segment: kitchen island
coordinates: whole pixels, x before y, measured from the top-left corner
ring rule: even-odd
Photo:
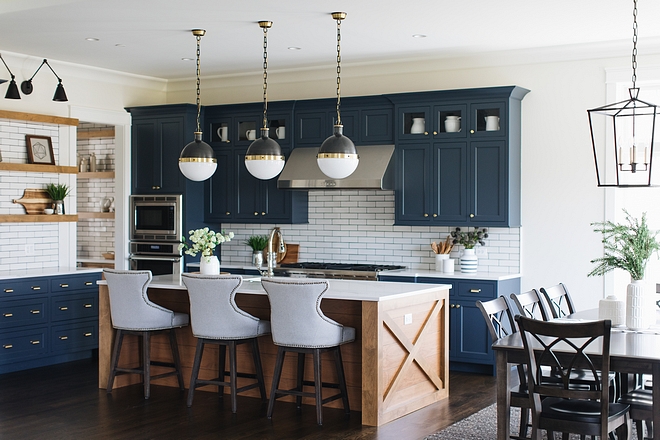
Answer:
[[[355,342],[341,346],[351,408],[362,412],[362,424],[378,426],[448,397],[449,390],[448,349],[448,298],[450,286],[445,284],[382,283],[370,281],[330,280],[330,287],[320,305],[324,313],[341,324],[357,328]],[[111,324],[107,284],[102,279],[99,283],[99,388],[105,388],[108,379],[114,332]],[[189,313],[188,295],[185,287],[178,277],[163,275],[154,277],[147,291],[151,300],[178,312]],[[259,278],[246,278],[236,296],[238,306],[261,319],[269,319],[270,313],[268,299]],[[177,330],[185,383],[188,388],[196,342],[190,327]],[[267,391],[270,389],[277,349],[270,336],[259,339]],[[217,377],[217,347],[207,347],[200,371],[200,377]],[[139,365],[137,341],[126,339],[119,364]],[[170,359],[169,346],[166,336],[154,336],[152,344],[152,359]],[[295,362],[287,357],[280,387],[293,387]],[[115,388],[139,382],[141,378],[135,374],[116,377]],[[239,351],[239,368],[249,371],[253,368],[248,351]],[[336,381],[330,358],[323,360],[324,381]],[[156,384],[178,386],[174,377],[155,381]],[[306,403],[314,404],[310,398]]]

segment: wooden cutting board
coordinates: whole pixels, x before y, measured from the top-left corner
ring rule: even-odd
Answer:
[[[13,203],[21,204],[24,208],[27,214],[31,215],[36,214],[44,214],[44,209],[52,207],[53,200],[49,196],[46,190],[42,189],[25,188],[23,196],[19,199],[12,199]]]

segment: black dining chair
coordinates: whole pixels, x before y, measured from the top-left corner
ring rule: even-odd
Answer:
[[[510,296],[517,308],[520,315],[533,319],[548,321],[551,316],[542,297],[536,289],[531,289],[531,290],[518,294],[512,293]]]
[[[531,439],[542,439],[542,430],[568,432],[583,435],[598,436],[602,439],[607,439],[610,432],[616,432],[618,438],[630,438],[631,426],[629,414],[630,405],[621,403],[610,403],[607,383],[602,378],[609,378],[611,320],[587,322],[563,323],[546,322],[517,315],[515,319],[521,333],[527,361],[527,381],[530,398],[532,421]],[[594,380],[593,386],[587,388],[571,386],[575,369],[589,370]],[[561,383],[549,383],[544,380],[544,373],[549,368],[561,375]]]
[[[572,314],[576,311],[571,297],[566,287],[562,282],[558,284],[548,288],[543,287],[540,289],[541,293],[545,299],[549,310],[553,318],[562,318],[570,314]]]

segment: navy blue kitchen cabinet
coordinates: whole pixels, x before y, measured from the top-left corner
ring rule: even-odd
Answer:
[[[0,280],[0,347],[0,373],[4,373],[91,357],[94,349],[98,348],[98,287],[96,283],[101,277],[100,271],[87,273]]]
[[[218,162],[218,171],[205,183],[204,198],[204,218],[206,222],[267,223],[307,223],[307,192],[278,190],[276,178],[265,181],[253,177],[247,170],[244,163],[244,157],[249,146],[253,141],[250,130],[254,130],[255,137],[261,134],[260,129],[263,125],[263,106],[255,103],[242,105],[212,106],[205,108],[205,117],[209,143],[215,151]],[[279,143],[285,156],[290,152],[291,138],[293,134],[292,124],[293,102],[277,102],[269,105],[268,117],[269,135]]]
[[[520,227],[520,127],[521,101],[528,90],[516,86],[479,89],[441,91],[387,95],[394,103],[396,116],[395,133],[397,144],[397,170],[395,204],[395,222],[400,225],[481,226]],[[413,176],[422,171],[424,176]]]

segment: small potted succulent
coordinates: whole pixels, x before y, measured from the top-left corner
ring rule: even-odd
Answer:
[[[64,200],[66,196],[70,194],[70,188],[65,184],[55,184],[51,183],[46,186],[46,191],[51,199],[54,201],[53,208],[55,214],[65,214],[64,205]]]
[[[268,235],[252,235],[247,239],[243,242],[247,245],[252,249],[252,265],[259,267],[263,264],[263,251],[268,244]]]

